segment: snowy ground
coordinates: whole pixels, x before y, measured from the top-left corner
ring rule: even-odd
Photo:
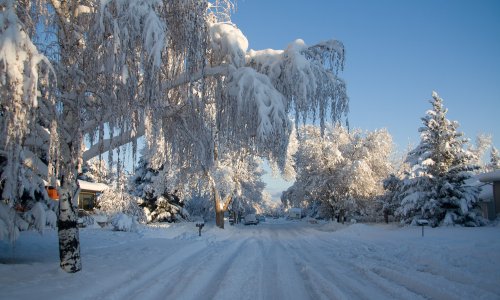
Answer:
[[[47,231],[41,236],[33,232],[24,232],[14,248],[0,241],[0,299],[255,299],[460,299],[500,299],[500,227],[466,228],[457,227],[437,228],[425,228],[425,236],[421,238],[421,229],[416,227],[401,228],[394,225],[372,225],[356,224],[347,226],[331,223],[311,224],[307,222],[290,222],[282,220],[269,220],[256,226],[229,226],[223,231],[207,225],[200,238],[193,223],[188,223],[141,228],[138,233],[116,232],[104,229],[84,229],[80,231],[83,262],[83,270],[75,274],[66,274],[58,268],[57,238],[55,231]]]

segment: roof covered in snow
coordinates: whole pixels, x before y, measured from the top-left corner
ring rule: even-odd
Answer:
[[[493,198],[493,187],[492,183],[488,181],[484,182],[480,181],[480,177],[479,176],[484,174],[479,174],[481,175],[475,175],[465,180],[465,185],[477,187],[480,189],[479,199],[483,202],[490,202]]]
[[[484,202],[491,202],[494,197],[493,192],[493,188],[492,184],[484,184],[484,185],[480,187],[480,190],[479,199]]]
[[[101,192],[109,188],[106,184],[102,183],[95,183],[82,180],[78,180],[78,183],[81,190],[85,190],[97,192]]]
[[[485,173],[478,175],[478,179],[482,182],[500,182],[500,169],[491,172]]]

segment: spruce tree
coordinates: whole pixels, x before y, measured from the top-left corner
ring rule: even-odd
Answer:
[[[490,160],[489,169],[492,171],[500,169],[500,154],[497,148],[496,147],[492,147],[490,155]]]
[[[458,130],[458,122],[446,119],[447,110],[443,105],[443,101],[436,92],[433,92],[431,103],[433,107],[422,119],[423,125],[419,130],[421,134],[421,140],[418,146],[409,153],[407,160],[411,167],[410,171],[403,180],[398,196],[401,201],[401,207],[396,211],[404,222],[415,224],[418,219],[428,219],[433,226],[455,224],[463,224],[467,226],[476,226],[484,224],[481,215],[477,212],[479,189],[466,183],[478,166],[473,163],[475,159],[474,154],[466,149],[468,142]]]
[[[145,150],[138,163],[138,166],[135,171],[135,175],[131,178],[129,184],[130,194],[138,198],[138,205],[143,208],[148,223],[153,222],[173,222],[184,219],[188,219],[189,215],[184,208],[184,202],[177,194],[177,190],[173,190],[169,188],[165,178],[165,173],[172,171],[166,168],[166,165],[162,165],[158,168],[153,168],[150,164],[150,156]]]

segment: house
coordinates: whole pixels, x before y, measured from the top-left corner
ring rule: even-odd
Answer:
[[[496,170],[491,172],[485,173],[478,175],[479,182],[487,183],[483,187],[482,194],[481,192],[480,197],[483,202],[481,206],[483,213],[488,219],[493,220],[500,214],[500,170]]]
[[[105,190],[109,188],[106,184],[102,183],[94,183],[82,180],[77,180],[80,188],[80,192],[78,196],[78,208],[85,210],[93,210],[97,199],[97,196]]]
[[[85,210],[93,210],[97,199],[98,195],[108,188],[107,184],[101,183],[95,183],[82,180],[78,180],[78,184],[80,188],[80,191],[78,195],[78,208]],[[59,200],[59,196],[56,188],[50,186],[46,186],[47,193],[50,198],[54,200]]]
[[[301,219],[302,215],[301,216],[302,211],[301,208],[299,208],[293,207],[295,208],[290,208],[288,212],[288,217],[291,219]]]

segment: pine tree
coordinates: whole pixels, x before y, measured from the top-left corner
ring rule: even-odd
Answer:
[[[111,173],[104,160],[100,160],[97,158],[93,158],[84,163],[82,167],[82,172],[78,175],[78,179],[84,180],[90,182],[95,182],[104,183],[108,185],[112,185],[113,181],[111,177]]]
[[[398,198],[398,191],[402,182],[400,178],[399,178],[394,174],[390,174],[383,182],[383,186],[386,193],[380,197],[381,209],[384,216],[385,222],[388,223],[389,219],[389,215],[393,215],[398,208],[400,204]]]
[[[496,147],[492,147],[490,155],[490,162],[489,167],[492,171],[500,169],[500,154],[497,148]]]
[[[143,155],[140,159],[134,176],[130,179],[129,186],[131,190],[131,195],[137,197],[139,206],[143,208],[147,222],[174,222],[180,220],[189,218],[189,215],[184,208],[184,202],[179,196],[183,193],[179,193],[172,176],[178,175],[180,177],[183,172],[178,168],[178,174],[174,173],[167,163],[162,165],[157,168],[153,168],[150,163],[150,155],[144,150]]]
[[[412,166],[411,170],[403,180],[399,194],[401,205],[397,212],[404,222],[413,224],[419,219],[427,219],[435,226],[442,224],[464,224],[468,226],[477,226],[483,224],[480,214],[476,212],[479,191],[477,187],[467,185],[465,181],[471,177],[473,172],[479,166],[472,164],[476,159],[472,152],[465,149],[468,142],[458,130],[459,123],[450,121],[446,118],[447,110],[443,105],[443,101],[436,92],[433,92],[431,103],[433,107],[422,120],[424,126],[420,128],[421,140],[418,146],[408,154],[407,162]]]

